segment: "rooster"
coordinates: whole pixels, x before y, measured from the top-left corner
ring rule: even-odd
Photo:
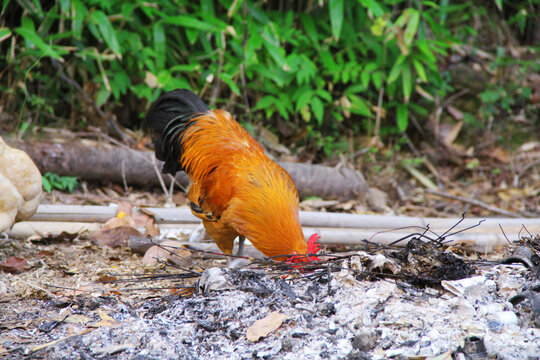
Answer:
[[[187,194],[193,214],[202,220],[205,229],[223,253],[231,255],[235,238],[239,236],[239,256],[246,237],[262,253],[277,260],[293,262],[307,262],[318,259],[314,254],[319,250],[318,235],[313,234],[306,243],[299,221],[299,196],[293,180],[283,168],[266,156],[260,144],[225,110],[210,110],[196,94],[182,88],[162,94],[151,106],[146,116],[147,125],[154,131],[155,156],[164,162],[163,172],[173,174],[183,169],[191,179]]]

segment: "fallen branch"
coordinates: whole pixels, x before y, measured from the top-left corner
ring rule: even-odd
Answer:
[[[495,213],[515,218],[522,218],[523,216],[521,214],[505,210],[488,204],[479,200],[475,199],[466,198],[461,196],[455,195],[429,189],[425,189],[427,193],[446,198],[463,202],[473,205],[478,206]],[[534,217],[537,215],[535,214],[527,212],[523,214],[529,217]]]
[[[141,187],[160,186],[160,179],[156,174],[153,163],[154,153],[150,151],[140,151],[110,145],[88,140],[82,140],[76,143],[18,142],[16,146],[28,153],[42,173],[47,172],[78,177],[79,179],[91,181],[107,181]],[[283,162],[279,164],[291,175],[302,197],[313,196],[330,199],[334,198],[343,199],[351,199],[365,194],[369,191],[366,181],[360,172],[345,167],[339,170],[329,167],[318,165]],[[188,183],[188,177],[183,171],[176,175],[177,182],[185,187]],[[158,168],[162,169],[162,162],[156,160]],[[166,177],[162,180],[169,185],[170,179]]]

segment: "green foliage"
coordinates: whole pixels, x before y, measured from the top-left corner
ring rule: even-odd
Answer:
[[[78,181],[76,177],[66,176],[60,176],[54,173],[46,172],[42,177],[42,182],[44,190],[49,193],[54,189],[62,190],[66,190],[71,194],[75,188],[79,185]]]
[[[199,92],[213,106],[226,106],[241,122],[251,107],[250,117],[274,127],[282,117],[300,133],[307,128],[307,136],[296,143],[317,146],[328,155],[344,148],[339,140],[345,131],[372,131],[380,103],[382,117],[379,135],[400,133],[408,129],[411,113],[425,118],[433,104],[432,99],[445,96],[450,87],[449,80],[440,70],[440,62],[460,41],[475,32],[466,24],[471,19],[469,3],[392,0],[336,0],[300,2],[211,0],[196,2],[184,0],[133,1],[107,0],[55,0],[48,2],[3,0],[2,12],[8,20],[0,24],[0,47],[11,75],[0,82],[1,89],[24,101],[11,103],[14,109],[26,109],[37,115],[44,125],[57,118],[79,119],[83,124],[92,121],[88,105],[65,79],[61,79],[53,61],[58,61],[66,74],[83,87],[97,105],[109,110],[124,103],[131,97],[137,105],[135,117],[144,111],[144,104],[155,99],[160,93],[177,88],[188,88]],[[484,93],[485,103],[495,104],[494,94]],[[519,14],[513,20],[519,25],[522,21]]]

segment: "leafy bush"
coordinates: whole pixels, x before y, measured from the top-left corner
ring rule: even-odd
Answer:
[[[366,132],[376,135],[396,134],[408,128],[410,114],[427,116],[434,98],[443,97],[451,89],[448,77],[441,73],[441,61],[458,42],[475,32],[466,23],[470,20],[469,3],[452,5],[449,1],[359,0],[338,0],[297,2],[233,0],[191,2],[186,0],[133,1],[107,0],[52,0],[45,5],[33,0],[18,1],[4,0],[2,10],[5,19],[0,28],[0,45],[9,75],[0,80],[4,97],[16,101],[6,102],[13,112],[34,114],[42,125],[64,118],[83,126],[89,123],[103,124],[103,114],[96,113],[96,105],[116,114],[123,120],[139,116],[145,109],[145,103],[156,98],[161,92],[181,87],[197,91],[213,106],[226,106],[242,121],[253,119],[276,128],[284,119],[290,128],[289,137],[299,145],[308,144],[323,147],[328,156],[337,148],[346,148],[341,135],[351,130],[355,133]],[[121,117],[122,108],[128,108],[128,115]]]

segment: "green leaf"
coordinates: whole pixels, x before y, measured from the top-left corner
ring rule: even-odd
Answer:
[[[156,58],[156,61],[158,68],[163,68],[165,64],[165,59],[166,43],[165,32],[163,26],[161,22],[155,22],[152,28],[153,32],[153,37],[154,49],[158,55]]]
[[[11,32],[9,28],[0,28],[0,42],[1,42],[5,40],[10,37],[12,33]]]
[[[208,32],[217,32],[221,30],[217,27],[207,22],[204,22],[195,18],[191,16],[178,15],[176,16],[168,16],[163,19],[164,22],[170,24],[198,30]]]
[[[6,9],[9,4],[10,0],[3,0],[2,8],[0,14],[3,14],[4,13]]]
[[[318,125],[321,126],[323,121],[324,115],[324,106],[321,100],[317,97],[313,97],[311,101],[311,108],[316,118]]]
[[[385,12],[384,10],[377,1],[373,0],[359,0],[360,3],[366,8],[374,15],[377,17],[381,17]]]
[[[43,188],[47,193],[51,193],[52,189],[52,185],[46,176],[42,176],[42,184]]]
[[[288,102],[289,100],[284,93],[280,93],[279,95],[279,99],[278,100],[274,102],[274,106],[278,109],[278,111],[282,117],[288,120],[289,119],[289,115],[288,108],[290,104]]]
[[[376,18],[372,25],[371,24],[370,30],[373,35],[377,37],[382,36],[387,25],[388,21],[382,17],[377,17],[379,18]]]
[[[257,110],[269,108],[270,106],[274,104],[277,99],[273,96],[269,95],[266,95],[258,101],[256,105],[253,109],[255,111]]]
[[[420,14],[417,10],[410,8],[412,9],[408,9],[409,11],[410,17],[405,30],[405,43],[409,45],[411,44],[417,32],[420,18]]]
[[[331,73],[335,73],[340,70],[338,65],[337,65],[329,51],[323,51],[318,55],[320,56],[320,60],[325,68]]]
[[[317,44],[318,42],[318,33],[314,22],[312,16],[308,14],[302,13],[301,18],[301,19],[304,29],[306,33],[313,43]]]
[[[201,3],[201,11],[206,14],[210,14],[211,16],[215,16],[214,1],[212,0],[203,0],[199,3]]]
[[[71,28],[74,34],[77,39],[81,38],[82,28],[88,13],[87,7],[83,4],[81,0],[72,0],[72,11],[73,15],[72,19]]]
[[[397,105],[396,118],[397,126],[400,132],[404,132],[407,128],[408,124],[408,109],[406,105],[399,104],[401,105]]]
[[[268,39],[264,37],[263,38],[264,40],[263,45],[274,60],[283,70],[288,71],[289,67],[280,47],[275,45],[273,42]]]
[[[222,73],[218,75],[224,83],[225,82],[229,87],[236,95],[240,95],[240,91],[238,87],[234,81],[232,79],[231,75],[230,75],[226,73]]]
[[[111,92],[109,92],[105,86],[102,86],[98,91],[96,97],[96,105],[101,106],[108,100],[111,94]]]
[[[329,103],[333,101],[331,94],[327,91],[323,89],[318,89],[317,91],[316,89],[316,94],[320,97],[325,100]]]
[[[373,73],[371,77],[374,85],[378,90],[382,85],[383,77],[383,72],[381,71],[377,71]]]
[[[15,29],[15,32],[24,38],[28,42],[32,44],[42,51],[42,56],[54,58],[61,61],[62,58],[58,52],[54,50],[52,46],[48,44],[46,44],[36,32],[33,28],[27,27],[19,27]]]
[[[408,103],[412,92],[413,84],[414,80],[412,79],[411,72],[411,68],[410,63],[404,63],[403,69],[402,72],[402,81],[403,91],[405,99],[404,99],[406,103]]]
[[[311,100],[313,95],[313,91],[312,90],[308,90],[301,93],[296,102],[296,105],[295,110],[298,111],[305,107]]]
[[[372,115],[370,108],[364,99],[358,96],[350,94],[348,97],[351,102],[351,106],[350,110],[352,113],[368,117],[371,117]]]
[[[60,3],[60,7],[62,14],[67,15],[69,15],[70,4],[71,0],[60,0],[59,3]]]
[[[387,79],[387,83],[391,84],[392,83],[397,80],[397,79],[402,72],[403,70],[404,65],[402,61],[400,63],[399,59],[397,60],[393,66]]]
[[[191,28],[185,28],[185,32],[189,42],[192,45],[194,45],[197,40],[199,34],[199,30]]]
[[[336,40],[339,40],[340,35],[343,23],[344,11],[344,0],[330,0],[329,3],[330,18],[331,26],[333,36]]]
[[[429,63],[436,63],[436,61],[437,61],[435,56],[429,47],[427,40],[423,39],[425,40],[417,40],[416,45],[421,52],[422,52],[425,57],[424,62]]]
[[[414,58],[413,63],[415,68],[418,76],[423,82],[428,82],[427,76],[425,70],[425,69],[421,62],[415,59]]]
[[[115,31],[106,14],[103,11],[97,10],[91,13],[90,19],[98,28],[100,33],[110,49],[116,54],[121,55],[121,52],[119,44],[117,40]]]

